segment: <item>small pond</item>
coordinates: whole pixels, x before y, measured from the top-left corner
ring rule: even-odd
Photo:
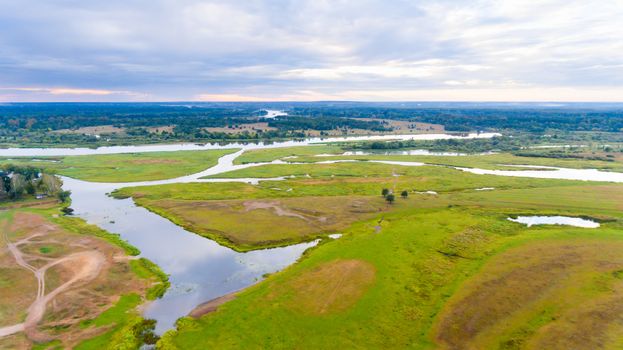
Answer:
[[[565,225],[586,228],[596,228],[601,225],[597,222],[582,218],[575,217],[559,216],[519,216],[516,218],[508,218],[508,220],[519,223],[524,224],[530,227],[534,225]]]

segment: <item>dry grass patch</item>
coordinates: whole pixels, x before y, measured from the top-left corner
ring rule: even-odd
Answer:
[[[444,125],[418,122],[402,120],[384,119],[370,118],[356,118],[357,120],[374,121],[378,121],[392,128],[392,133],[398,134],[403,133],[403,134],[414,133],[444,133],[445,131]]]
[[[320,235],[338,231],[357,221],[371,217],[383,210],[388,210],[382,197],[335,196],[337,197],[300,197],[272,199],[206,201],[182,200],[157,200],[140,203],[194,232],[204,235],[226,244],[231,245],[238,249],[245,250],[292,243],[312,239]]]
[[[105,329],[79,327],[82,321],[93,319],[116,302],[120,295],[133,292],[143,293],[150,285],[149,281],[140,279],[131,271],[127,261],[120,261],[117,257],[126,255],[123,250],[101,239],[88,235],[79,235],[65,231],[65,229],[49,221],[43,216],[28,212],[15,212],[12,217],[5,216],[0,221],[0,227],[3,231],[3,248],[12,247],[13,251],[6,249],[0,250],[0,295],[0,327],[25,322],[25,333],[29,341],[44,342],[55,339],[61,341],[64,346],[71,347],[81,340],[102,333]],[[31,267],[43,275],[44,286],[41,297],[36,298],[38,287],[32,271],[23,266],[18,265],[15,254]],[[35,304],[42,305],[42,309],[38,309]]]
[[[621,313],[615,310],[623,309],[623,282],[614,276],[623,269],[623,242],[586,239],[541,241],[511,249],[494,258],[474,277],[467,282],[446,306],[438,320],[435,339],[448,349],[525,348],[534,341],[534,348],[561,349],[580,349],[599,348],[608,341],[607,332],[612,327],[621,327]],[[593,306],[588,306],[596,300],[602,300]],[[556,334],[567,338],[562,342]]]
[[[277,130],[277,128],[272,127],[268,126],[268,122],[258,122],[256,123],[240,124],[223,127],[208,127],[203,129],[209,132],[213,132],[231,134],[240,134],[244,132],[255,133],[258,131],[266,131]]]
[[[302,274],[285,285],[280,290],[291,295],[286,302],[287,307],[300,313],[316,315],[321,315],[342,312],[348,309],[358,301],[375,281],[376,270],[374,266],[368,262],[361,260],[337,260],[322,264],[313,269]]]
[[[96,135],[103,134],[124,133],[126,128],[121,128],[110,125],[103,125],[101,126],[95,126],[83,127],[75,129],[63,129],[54,131],[55,133],[68,134],[81,134]]]

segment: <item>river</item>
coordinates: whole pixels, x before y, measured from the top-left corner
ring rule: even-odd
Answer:
[[[156,332],[161,333],[173,327],[175,320],[186,315],[199,304],[212,299],[246,287],[262,279],[263,275],[280,270],[295,262],[304,251],[318,242],[311,242],[279,248],[260,250],[243,253],[236,252],[213,241],[185,230],[166,219],[134,204],[132,199],[117,200],[106,195],[115,189],[128,186],[191,182],[242,181],[252,183],[271,179],[199,179],[203,177],[254,166],[262,165],[267,163],[234,165],[233,160],[248,149],[300,146],[320,143],[359,140],[414,139],[438,139],[457,138],[456,135],[392,135],[325,139],[309,139],[301,141],[288,141],[265,144],[209,144],[203,145],[191,144],[131,146],[114,146],[95,149],[81,148],[36,149],[18,148],[0,150],[0,156],[54,156],[140,152],[240,148],[237,152],[221,157],[216,165],[198,173],[167,180],[129,183],[95,183],[63,177],[64,188],[72,191],[72,206],[77,216],[108,231],[116,233],[141,250],[141,255],[156,263],[169,275],[172,286],[163,297],[149,304],[143,316],[157,320]],[[424,163],[378,161],[384,163],[409,166],[420,166]],[[469,134],[469,138],[493,137],[499,134]],[[540,177],[549,171],[530,171],[534,177]],[[495,171],[484,171],[491,174],[510,175]],[[605,173],[611,176],[620,177],[620,173]],[[481,169],[460,169],[475,172]],[[597,172],[601,180],[604,172]],[[552,173],[560,172],[557,167]]]
[[[163,297],[147,305],[143,316],[157,320],[156,332],[161,333],[173,327],[178,318],[184,316],[201,303],[246,287],[262,279],[265,274],[281,270],[296,261],[304,251],[318,242],[311,242],[284,247],[240,253],[186,230],[162,217],[134,204],[132,199],[117,200],[106,195],[119,187],[190,182],[242,181],[252,183],[267,179],[200,179],[201,177],[264,164],[252,164],[234,165],[233,160],[246,150],[253,149],[301,146],[329,142],[364,140],[458,138],[453,135],[388,135],[378,136],[321,139],[315,138],[299,141],[287,141],[271,143],[243,144],[186,144],[102,147],[97,149],[81,148],[13,148],[0,150],[0,156],[59,156],[190,150],[224,149],[241,148],[237,152],[221,157],[216,165],[198,173],[167,180],[126,183],[96,183],[63,177],[64,188],[72,191],[72,205],[75,215],[110,232],[117,233],[124,239],[141,250],[141,255],[156,263],[169,275],[172,286]],[[499,134],[469,134],[465,138],[488,138]]]

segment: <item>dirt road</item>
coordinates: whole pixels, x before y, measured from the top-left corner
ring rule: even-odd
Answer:
[[[34,273],[38,283],[37,295],[35,300],[28,309],[28,313],[24,323],[17,324],[10,326],[0,328],[0,337],[7,336],[24,330],[30,339],[45,339],[45,337],[37,332],[36,327],[45,314],[46,305],[58,295],[71,287],[78,282],[87,282],[97,277],[105,264],[105,256],[101,253],[97,251],[86,251],[74,253],[51,261],[40,268],[36,268],[28,263],[20,249],[19,245],[28,243],[29,239],[43,235],[41,234],[35,234],[14,244],[10,242],[5,230],[4,237],[8,249],[14,257],[17,264]],[[45,274],[48,269],[57,265],[62,265],[72,272],[73,276],[67,281],[47,294],[45,292]]]

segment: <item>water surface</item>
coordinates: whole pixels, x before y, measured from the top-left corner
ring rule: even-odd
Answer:
[[[108,154],[132,152],[148,152],[202,149],[243,148],[238,151],[221,157],[216,165],[198,173],[167,180],[126,183],[95,183],[63,177],[64,188],[72,191],[72,206],[77,216],[110,232],[116,233],[141,251],[141,255],[156,263],[165,273],[169,274],[172,285],[162,298],[155,301],[146,307],[144,316],[157,320],[156,332],[161,333],[173,327],[177,319],[188,314],[193,308],[204,302],[246,287],[262,279],[263,275],[277,271],[295,262],[305,250],[315,245],[316,241],[279,248],[260,250],[244,253],[236,252],[213,241],[183,229],[164,218],[134,204],[132,199],[117,200],[105,195],[116,189],[129,186],[156,185],[175,183],[237,181],[256,183],[261,180],[281,180],[286,177],[270,179],[200,179],[204,177],[266,164],[262,163],[234,165],[233,160],[248,149],[284,147],[313,144],[319,142],[328,142],[369,139],[393,139],[402,137],[415,138],[421,135],[386,136],[320,139],[312,139],[301,141],[289,141],[267,144],[230,144],[226,145],[210,144],[201,145],[193,144],[102,147],[97,149],[76,148],[52,149],[0,149],[0,155],[29,156],[95,154]],[[472,137],[488,137],[482,133]],[[275,164],[284,163],[278,159]]]
[[[522,177],[553,179],[575,180],[592,181],[623,183],[623,173],[615,172],[603,171],[595,169],[575,169],[554,167],[542,166],[520,165],[516,165],[517,167],[528,168],[533,168],[536,170],[495,170],[474,168],[454,167],[457,169],[476,174],[481,174],[505,176]]]
[[[516,218],[508,218],[509,221],[511,221],[527,225],[529,227],[536,225],[565,225],[586,228],[596,228],[600,226],[600,224],[594,221],[586,219],[576,217],[558,216],[519,216]]]
[[[278,248],[239,253],[218,244],[211,240],[185,230],[166,219],[135,205],[132,199],[117,200],[104,194],[117,188],[116,184],[97,184],[63,177],[64,187],[72,191],[72,206],[77,216],[110,232],[121,234],[122,238],[141,250],[141,255],[151,260],[163,269],[169,275],[172,286],[162,298],[155,301],[146,308],[145,317],[158,320],[156,331],[160,333],[173,327],[176,320],[190,312],[194,307],[203,302],[246,287],[260,280],[264,274],[280,270],[296,261],[303,251],[317,243],[317,241]]]
[[[310,138],[302,140],[296,140],[273,142],[245,143],[238,142],[230,143],[207,143],[203,144],[191,143],[167,144],[120,146],[107,146],[96,148],[10,148],[0,149],[0,156],[4,157],[19,156],[60,156],[83,155],[110,154],[145,152],[176,151],[187,150],[229,149],[236,148],[249,149],[272,148],[299,146],[332,142],[360,141],[373,140],[422,140],[490,138],[502,135],[498,133],[472,133],[465,135],[436,134],[382,135],[342,137],[318,138]]]

